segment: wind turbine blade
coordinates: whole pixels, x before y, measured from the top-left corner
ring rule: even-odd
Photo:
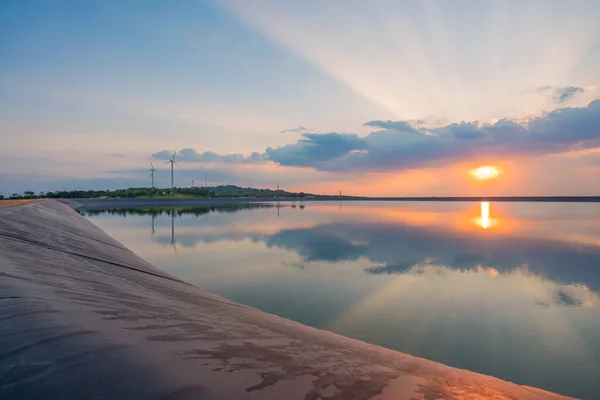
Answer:
[[[151,159],[150,161],[151,169],[154,169],[154,167]]]
[[[175,160],[176,155],[177,151],[177,148],[176,148],[173,154],[173,156],[172,160]]]
[[[177,162],[173,161],[176,166],[177,164],[178,168],[181,168],[179,164]]]
[[[164,164],[172,163],[170,162],[172,161],[168,161],[164,162]]]

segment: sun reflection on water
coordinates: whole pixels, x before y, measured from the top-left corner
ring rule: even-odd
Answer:
[[[482,224],[481,224],[484,229],[486,229],[490,226],[489,213],[490,206],[489,202],[481,202],[481,220]]]
[[[476,219],[476,223],[484,229],[487,229],[491,227],[497,223],[496,219],[492,218],[490,215],[490,203],[488,202],[481,202],[480,204],[481,212],[480,217]]]

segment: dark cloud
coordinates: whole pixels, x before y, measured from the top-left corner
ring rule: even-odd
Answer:
[[[585,89],[580,87],[569,86],[563,87],[554,87],[545,85],[547,86],[542,86],[537,88],[538,93],[551,93],[554,100],[558,103],[562,103],[568,99],[574,96],[578,93],[581,93],[585,91]]]
[[[445,127],[445,131],[451,134],[458,139],[476,139],[482,137],[482,132],[479,128],[477,124],[471,123],[462,122],[460,123],[454,123]]]
[[[304,132],[308,130],[309,129],[305,127],[301,125],[302,126],[296,127],[298,128],[287,129],[281,130],[280,133],[297,133]]]
[[[265,155],[268,160],[276,162],[282,165],[293,166],[304,166],[317,167],[319,163],[324,162],[326,163],[357,150],[365,150],[366,144],[362,138],[355,134],[333,133],[327,133],[325,134],[303,134],[301,139],[296,143],[277,148],[267,148]]]
[[[195,149],[186,148],[178,152],[177,160],[183,162],[241,164],[253,164],[269,161],[285,166],[308,167],[322,171],[365,171],[398,170],[441,166],[458,160],[510,156],[532,156],[565,152],[575,147],[579,149],[600,145],[600,100],[594,100],[585,107],[577,108],[561,108],[525,122],[519,122],[508,119],[499,120],[495,123],[463,122],[428,128],[414,121],[373,120],[366,122],[365,126],[378,129],[363,137],[353,133],[304,133],[296,143],[274,148],[269,146],[263,154],[253,153],[249,155],[235,154],[220,155],[213,152],[198,153]],[[577,93],[580,88],[560,88],[559,98],[563,99]],[[166,160],[173,156],[170,151],[164,150],[154,154],[154,158]],[[539,91],[559,90],[550,86],[538,88]]]
[[[195,150],[190,148],[185,148],[176,153],[176,161],[181,162],[212,163],[235,163],[256,164],[264,161],[262,157],[259,153],[255,152],[247,156],[240,154],[230,154],[222,155],[209,151],[203,153],[199,153]],[[168,150],[163,150],[153,154],[153,158],[161,160],[170,160],[174,154]]]
[[[561,108],[523,123],[505,119],[492,124],[480,124],[476,122],[465,122],[434,128],[413,127],[405,121],[369,121],[364,125],[381,129],[363,137],[350,133],[304,134],[298,142],[277,148],[267,148],[265,155],[266,159],[288,166],[310,167],[325,171],[375,171],[393,169],[409,169],[444,165],[453,161],[483,157],[531,156],[564,152],[574,147],[583,148],[597,146],[600,140],[600,100],[594,100],[585,107],[577,108]]]
[[[409,122],[405,121],[393,121],[389,120],[385,121],[378,120],[374,120],[365,123],[364,126],[396,131],[396,132],[419,133]],[[422,125],[424,121],[420,120],[414,121],[417,125]]]

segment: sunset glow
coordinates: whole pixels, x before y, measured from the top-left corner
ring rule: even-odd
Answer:
[[[600,76],[599,72],[600,1],[586,1],[576,8],[561,0],[546,0],[542,8],[534,2],[450,2],[381,1],[377,2],[304,2],[231,0],[188,2],[182,7],[149,7],[141,22],[137,2],[116,2],[116,11],[100,2],[85,2],[85,6],[31,0],[36,6],[27,1],[0,2],[0,30],[12,45],[0,47],[0,58],[11,62],[0,65],[0,100],[11,107],[0,107],[0,195],[5,197],[26,192],[141,187],[171,188],[170,160],[176,148],[179,167],[174,174],[174,187],[231,185],[298,192],[376,197],[597,195],[599,166]],[[165,30],[147,32],[138,26],[161,26],[165,20],[179,22]],[[43,60],[30,72],[31,59]],[[149,160],[157,167],[152,181]],[[115,28],[114,14],[119,16],[119,30]],[[466,26],[478,35],[465,35]],[[67,109],[66,118],[54,118]]]
[[[488,180],[495,178],[500,175],[500,171],[497,167],[487,165],[489,166],[481,166],[471,171],[471,173],[476,179],[485,181]]]

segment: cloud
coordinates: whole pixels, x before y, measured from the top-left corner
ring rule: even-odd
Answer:
[[[576,94],[584,92],[586,90],[584,88],[571,86],[561,87],[554,87],[546,85],[545,86],[541,86],[537,88],[538,93],[543,93],[550,92],[552,95],[554,100],[558,103],[562,103],[576,95]]]
[[[310,167],[323,171],[383,171],[391,169],[398,170],[441,166],[457,161],[494,157],[532,156],[565,152],[576,147],[580,149],[597,146],[600,141],[600,98],[581,108],[561,108],[525,122],[502,119],[493,124],[481,124],[477,122],[462,122],[435,128],[414,127],[405,121],[369,121],[364,125],[381,129],[363,137],[350,133],[304,134],[296,143],[266,150],[264,158],[286,166]]]
[[[298,133],[303,132],[308,130],[309,129],[301,125],[299,127],[290,129],[285,129],[280,131],[280,133]]]
[[[385,121],[377,120],[365,122],[364,126],[384,129],[387,130],[392,130],[398,132],[419,133],[409,122],[405,121],[391,121],[389,120]],[[421,120],[417,120],[419,121],[414,122],[421,122]]]
[[[301,139],[297,143],[287,145],[277,148],[267,148],[265,154],[267,159],[286,166],[303,166],[314,167],[317,169],[327,169],[318,167],[319,162],[327,163],[338,158],[357,150],[366,150],[366,144],[364,139],[355,134],[339,133],[328,133],[324,134],[303,134]]]
[[[230,154],[222,155],[209,151],[203,153],[199,153],[195,150],[190,148],[186,148],[179,151],[176,156],[176,161],[181,162],[210,163],[220,163],[253,164],[260,163],[264,161],[260,153],[254,152],[247,156],[240,154]],[[163,150],[153,154],[153,158],[161,160],[170,160],[173,154],[170,150]]]

